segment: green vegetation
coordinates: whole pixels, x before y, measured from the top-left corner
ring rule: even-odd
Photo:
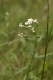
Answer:
[[[0,0],[0,80],[53,80],[53,0]]]

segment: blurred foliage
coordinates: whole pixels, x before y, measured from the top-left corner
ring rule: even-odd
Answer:
[[[47,2],[46,0],[42,1],[44,0],[0,0],[0,80],[19,80],[23,79],[23,74],[18,74],[18,78],[17,75],[14,75],[16,71],[17,71],[21,68],[23,67],[24,59],[23,54],[22,55],[22,48],[24,52],[23,52],[24,53],[28,54],[30,49],[33,48],[33,44],[23,38],[22,39],[18,38],[18,33],[22,31],[23,30],[19,28],[19,24],[20,22],[24,23],[28,18],[35,18],[33,19],[37,18],[39,22],[39,26],[38,33],[40,34],[45,32],[47,20],[46,18],[47,14]],[[45,67],[48,67],[49,65],[49,70],[50,72],[48,73],[46,68],[45,72],[45,76],[49,74],[50,75],[49,78],[51,79],[44,79],[47,80],[51,80],[53,79],[52,74],[53,76],[53,64],[52,62],[53,56],[50,56],[50,60],[51,59],[49,63],[50,64]],[[50,11],[49,16],[50,18],[49,25],[51,25],[53,18],[53,0],[49,0],[50,6]],[[44,50],[45,43],[45,39],[43,39],[41,43],[41,46],[39,42],[38,49],[39,47],[40,46],[39,52],[41,53],[39,54],[43,54]],[[53,37],[53,33],[52,31],[52,36],[50,44],[48,51],[50,54],[50,51],[53,51],[53,40],[52,42]],[[41,74],[42,66],[41,68],[42,64],[40,65],[41,64],[40,63],[44,63],[42,62],[42,58],[39,62],[39,64],[40,68],[39,69],[39,75]],[[7,21],[6,18],[6,13],[9,13],[9,17],[7,14]],[[33,66],[33,67],[35,66],[36,69],[37,62],[36,65]],[[28,33],[30,32],[25,32]],[[28,45],[29,43],[29,47]],[[46,63],[47,65],[47,62]]]

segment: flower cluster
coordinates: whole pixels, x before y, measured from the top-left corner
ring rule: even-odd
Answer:
[[[34,21],[34,23],[38,23],[37,19],[33,19],[31,18],[26,21],[28,22],[25,22],[25,25],[31,25]]]
[[[23,36],[23,33],[21,33],[19,34],[17,35],[21,37]]]
[[[28,18],[24,25],[21,23],[20,22],[19,27],[29,28],[33,33],[35,32],[35,28],[31,25],[34,23],[38,24],[38,20],[36,19],[34,19],[30,18],[29,20]],[[23,36],[23,33],[19,34],[17,35],[21,37]]]
[[[21,22],[19,25],[19,27],[23,27],[24,26]]]

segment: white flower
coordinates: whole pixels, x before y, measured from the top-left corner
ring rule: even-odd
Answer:
[[[22,37],[23,35],[23,33],[18,34],[19,37]]]
[[[33,21],[33,19],[31,18],[29,19],[27,20],[29,21]]]
[[[33,22],[37,22],[37,19],[34,19]]]
[[[25,25],[31,25],[34,21],[34,23],[38,23],[37,19],[33,19],[31,18],[26,21],[28,22],[25,22]]]
[[[28,25],[28,22],[25,22],[25,25]]]
[[[20,34],[17,35],[20,36]]]
[[[35,29],[34,28],[30,29],[33,31],[31,32],[35,32]]]
[[[30,20],[29,18],[27,22],[29,23],[27,24],[32,24],[33,20],[31,17]]]
[[[20,34],[23,35],[23,33]]]
[[[29,25],[32,24],[33,20],[32,18],[31,18],[26,21],[28,22],[25,22],[25,25]]]
[[[33,22],[38,23],[37,19],[34,19]]]
[[[20,22],[19,27],[23,27],[22,22],[21,24]]]

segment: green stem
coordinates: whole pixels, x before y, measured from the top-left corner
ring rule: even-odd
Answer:
[[[37,61],[37,76],[38,78],[38,74],[39,66],[39,58]],[[39,57],[39,54],[38,55]]]
[[[50,31],[48,41],[49,43],[51,36],[51,35],[53,28],[53,22],[50,29]]]
[[[34,40],[36,37],[36,40],[34,46],[34,51],[31,62],[30,63],[27,73],[26,80],[28,80],[30,71],[31,71],[31,65],[34,59],[35,53],[35,49],[37,45],[37,30],[34,35]],[[37,26],[38,26],[38,25],[37,24]]]
[[[43,65],[42,76],[41,80],[43,80],[44,76],[45,64],[47,51],[48,49],[48,33],[49,21],[49,0],[47,0],[48,9],[47,20],[47,29],[46,38],[46,42],[45,53],[44,61]]]
[[[29,65],[28,72],[27,73],[26,80],[28,80],[29,75],[32,62],[33,62],[34,56],[35,53],[34,53],[30,64]]]

